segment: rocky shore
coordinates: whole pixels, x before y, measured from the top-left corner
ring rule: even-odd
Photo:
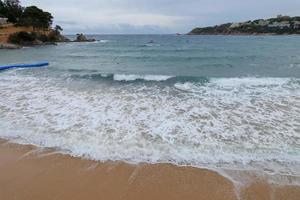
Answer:
[[[0,49],[18,49],[23,48],[21,46],[7,43],[0,43]]]
[[[23,47],[24,46],[31,46],[52,45],[57,45],[57,43],[70,42],[92,42],[96,41],[95,39],[91,39],[87,38],[83,33],[77,34],[76,40],[71,40],[65,36],[63,35],[58,31],[54,30],[50,30],[49,32],[29,31],[28,32],[26,28],[26,31],[22,31],[11,33],[5,33],[5,30],[0,30],[1,33],[2,31],[2,35],[7,35],[6,38],[0,41],[0,49],[19,49]]]

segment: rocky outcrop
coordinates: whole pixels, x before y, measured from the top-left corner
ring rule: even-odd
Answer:
[[[75,40],[73,41],[76,42],[94,42],[97,40],[93,39],[87,39],[87,37],[81,33],[82,34],[77,34],[77,36]]]
[[[71,42],[71,40],[65,36],[60,34],[58,37],[57,42]]]
[[[33,27],[16,26],[13,24],[8,24],[6,25],[0,26],[0,43],[9,43],[8,38],[9,40],[9,36],[15,33],[20,32],[34,32]]]
[[[9,43],[18,45],[23,46],[28,46],[47,45],[56,45],[57,42],[70,42],[70,40],[64,36],[59,33],[57,33],[53,31],[46,35],[47,34],[42,34],[35,32],[26,32],[22,31],[22,32],[15,33],[10,35],[8,41]]]
[[[48,41],[55,42],[71,42],[71,40],[66,37],[59,32],[60,31],[55,30],[51,30],[47,37],[48,37]]]
[[[0,43],[0,49],[20,49],[21,47],[22,46],[12,44],[4,43]]]
[[[20,27],[15,27],[14,25],[10,25],[9,27],[4,29],[0,29],[0,42],[0,49],[17,49],[22,47],[23,46],[28,46],[51,45],[56,45],[56,43],[67,42],[93,42],[97,40],[93,39],[88,39],[85,35],[81,34],[77,34],[76,40],[72,41],[68,38],[66,36],[62,35],[60,31],[55,29],[50,29],[46,31],[33,30],[33,29],[28,28],[28,29]],[[2,36],[5,35],[5,37]]]

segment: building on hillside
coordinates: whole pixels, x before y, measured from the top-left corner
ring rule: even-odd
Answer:
[[[4,25],[7,24],[7,20],[9,19],[0,17],[0,25]]]
[[[291,25],[288,21],[285,21],[281,22],[274,22],[268,25],[269,28],[281,28],[279,29],[290,28],[291,26]]]
[[[300,21],[294,21],[293,24],[293,28],[296,29],[300,29]]]
[[[258,23],[259,26],[267,26],[270,22],[267,20],[259,20]]]
[[[277,19],[281,19],[286,20],[290,18],[289,16],[277,15]]]
[[[232,23],[229,28],[239,28],[241,25],[241,23]]]

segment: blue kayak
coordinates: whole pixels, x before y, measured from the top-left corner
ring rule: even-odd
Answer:
[[[0,70],[5,70],[15,68],[32,68],[41,67],[48,66],[49,64],[49,62],[38,62],[40,63],[28,64],[17,64],[4,66],[0,66]]]

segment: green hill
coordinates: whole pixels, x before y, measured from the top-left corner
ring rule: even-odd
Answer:
[[[193,29],[188,35],[253,35],[268,34],[272,35],[295,34],[300,34],[300,17],[295,17],[283,16],[279,15],[277,18],[263,19],[259,19],[257,20],[238,23],[228,23],[220,25],[210,27],[198,28]]]

